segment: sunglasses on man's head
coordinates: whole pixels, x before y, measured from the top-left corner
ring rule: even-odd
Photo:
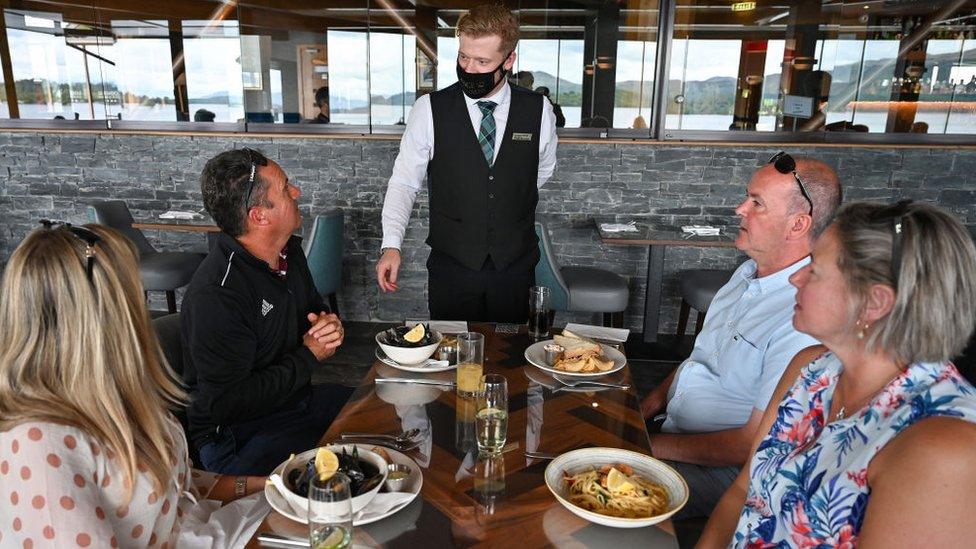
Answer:
[[[243,206],[246,213],[248,209],[249,200],[253,190],[257,165],[254,162],[251,149],[247,148],[243,148],[250,166],[250,171],[247,190],[244,199]]]
[[[796,163],[793,157],[784,151],[782,151],[771,157],[767,164],[773,164],[775,169],[782,174],[792,174],[800,189],[801,194],[809,205],[809,213],[812,218],[813,212],[813,203],[802,181],[796,172]]]
[[[86,254],[87,262],[86,271],[89,282],[93,282],[93,269],[95,254],[94,246],[101,241],[101,237],[93,231],[83,227],[76,227],[67,222],[42,219],[38,222],[46,229],[53,229],[57,227],[68,231],[81,240],[86,243]]]

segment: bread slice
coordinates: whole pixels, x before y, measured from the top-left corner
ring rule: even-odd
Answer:
[[[567,358],[580,357],[586,354],[602,354],[602,349],[599,344],[588,340],[577,338],[568,337],[564,335],[556,335],[554,337],[554,342],[564,348],[564,356]]]

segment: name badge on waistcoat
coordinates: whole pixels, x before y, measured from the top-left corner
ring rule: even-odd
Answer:
[[[524,133],[512,132],[512,141],[531,141],[533,137],[533,133]]]

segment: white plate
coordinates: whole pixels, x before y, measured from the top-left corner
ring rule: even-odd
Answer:
[[[552,391],[559,389],[559,393],[566,392],[587,393],[604,391],[614,388],[595,386],[583,386],[571,387],[566,385],[553,378],[551,374],[541,371],[536,368],[524,368],[523,372],[528,379]],[[609,382],[624,383],[623,377],[618,375],[611,379],[601,379],[600,382]]]
[[[427,373],[439,372],[451,370],[457,368],[456,364],[449,364],[446,366],[407,365],[401,364],[388,357],[380,347],[376,347],[375,354],[376,358],[385,364],[403,371]]]
[[[581,373],[577,373],[560,370],[554,368],[547,363],[544,349],[545,345],[555,342],[552,340],[543,340],[529,346],[525,351],[524,355],[527,361],[533,365],[545,371],[556,374],[568,377],[581,378],[592,378],[601,377],[621,370],[627,363],[626,357],[618,350],[600,343],[604,356],[614,361],[614,365],[610,370],[603,372]]]
[[[661,461],[649,456],[624,449],[599,447],[579,449],[562,454],[550,462],[544,473],[547,487],[564,507],[581,518],[598,524],[620,528],[639,528],[659,523],[669,518],[686,504],[689,496],[689,489],[686,482],[677,471]],[[565,498],[566,490],[563,480],[563,472],[574,474],[592,467],[596,468],[615,464],[626,464],[633,468],[636,474],[662,485],[668,493],[669,507],[665,513],[645,518],[626,518],[612,517],[578,507]]]
[[[411,468],[411,473],[402,491],[414,494],[412,497],[387,512],[375,517],[371,517],[366,520],[354,519],[354,526],[359,526],[379,521],[392,515],[409,505],[420,492],[423,483],[423,479],[420,467],[412,458],[396,450],[379,445],[360,445],[371,448],[375,446],[382,447],[389,455],[393,463],[405,464]],[[303,524],[307,524],[307,516],[303,514],[296,514],[272,484],[268,483],[265,487],[264,494],[269,503],[277,512],[290,519]],[[285,464],[283,463],[276,468],[273,473],[281,474],[282,469]]]

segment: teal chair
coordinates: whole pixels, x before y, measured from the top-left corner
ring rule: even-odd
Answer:
[[[332,313],[338,314],[338,306],[336,294],[342,286],[342,269],[344,238],[344,215],[342,210],[337,209],[315,217],[309,238],[305,242],[304,247],[309,268],[318,293],[327,299]]]
[[[560,311],[602,313],[604,326],[623,326],[623,314],[629,301],[629,288],[626,280],[615,273],[594,267],[560,267],[555,258],[546,228],[541,222],[535,222],[535,229],[539,240],[540,252],[540,259],[535,268],[536,285],[550,287],[553,310]]]

